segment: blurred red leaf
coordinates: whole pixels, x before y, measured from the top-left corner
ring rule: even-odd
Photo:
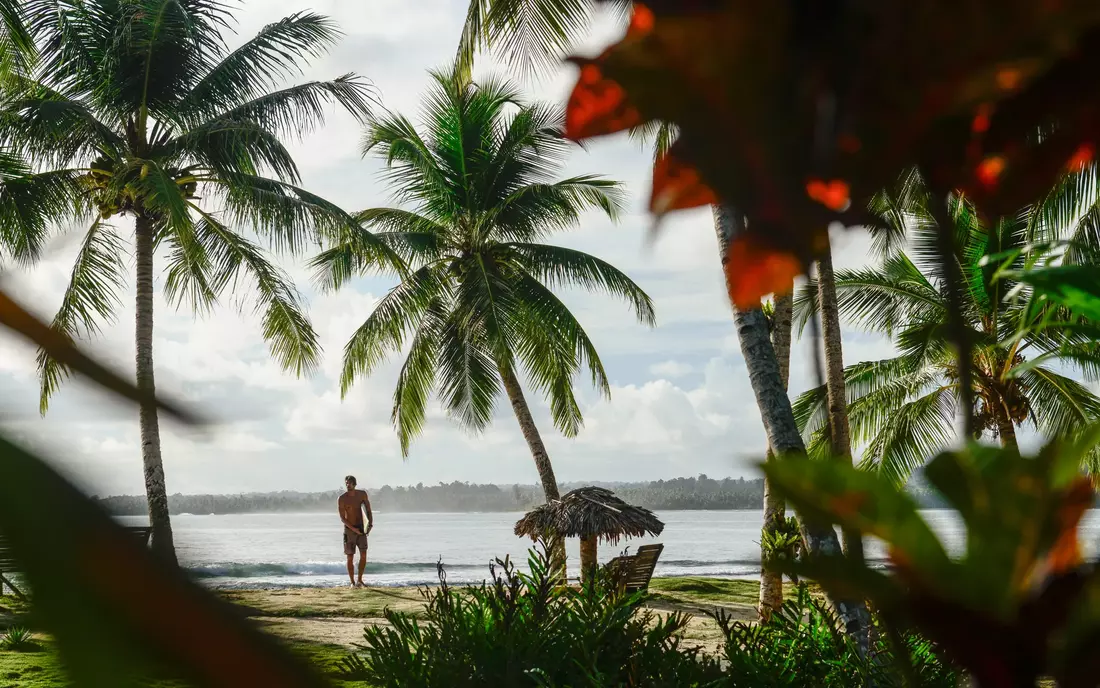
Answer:
[[[793,288],[793,279],[802,272],[802,264],[795,256],[760,244],[751,234],[743,234],[734,239],[729,246],[728,259],[725,263],[727,287],[730,299],[735,307],[743,310],[758,307],[762,297],[771,294],[786,294]]]
[[[1100,119],[1094,116],[1100,95],[1092,85],[1100,55],[1100,40],[1087,39],[1088,31],[1100,26],[1100,4],[1092,0],[1061,0],[1057,3],[1028,0],[855,0],[844,3],[810,3],[775,0],[719,0],[687,2],[648,0],[623,40],[607,49],[596,61],[599,69],[582,74],[577,90],[615,96],[570,99],[571,134],[578,139],[618,131],[640,119],[673,122],[680,133],[682,164],[692,166],[719,198],[746,215],[751,232],[779,251],[809,263],[819,230],[834,220],[850,224],[867,199],[905,169],[919,165],[936,193],[960,188],[993,214],[1009,213],[1033,200],[1069,166],[1079,164],[1082,143],[1100,139]],[[1038,146],[1028,143],[1040,126],[1068,133],[1048,137]]]
[[[649,207],[650,211],[658,216],[670,211],[686,209],[715,204],[719,201],[713,191],[703,183],[702,178],[694,167],[682,163],[671,151],[656,161],[654,167],[652,188]]]
[[[628,130],[644,123],[644,119],[636,108],[628,102],[625,90],[616,82],[605,77],[599,60],[587,60],[573,59],[580,67],[580,77],[569,98],[566,116],[565,137],[578,141],[586,138]]]

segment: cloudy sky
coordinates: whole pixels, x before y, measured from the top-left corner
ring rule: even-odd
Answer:
[[[475,438],[460,430],[434,406],[425,432],[404,462],[388,417],[398,360],[358,384],[343,401],[337,386],[343,343],[393,284],[385,279],[359,279],[337,294],[317,293],[300,261],[283,263],[301,286],[326,353],[322,369],[309,379],[297,379],[270,361],[247,295],[226,299],[213,315],[200,320],[157,299],[155,350],[158,391],[201,405],[221,421],[212,431],[198,436],[162,421],[163,450],[170,493],[337,489],[345,473],[356,473],[368,487],[448,481],[535,483],[538,477],[507,402],[499,404],[496,421],[488,432]],[[567,441],[554,431],[542,402],[536,410],[559,480],[641,480],[707,473],[710,477],[755,475],[752,463],[764,454],[765,439],[724,295],[709,211],[692,212],[670,220],[654,246],[645,246],[649,220],[643,211],[650,179],[650,152],[618,136],[575,152],[564,174],[599,173],[624,182],[630,194],[630,211],[617,226],[593,214],[557,242],[597,254],[625,270],[654,298],[659,323],[654,330],[636,324],[622,302],[573,292],[564,294],[600,350],[614,389],[608,402],[583,385],[578,389],[587,424],[578,438]],[[465,10],[465,0],[293,0],[251,0],[239,12],[241,40],[266,23],[307,8],[332,16],[347,34],[331,54],[311,65],[302,78],[330,78],[352,70],[371,79],[387,108],[415,116],[429,68],[444,66],[452,56]],[[34,350],[0,333],[0,418],[24,441],[47,450],[61,468],[97,494],[140,493],[142,481],[136,414],[71,381],[56,398],[46,418],[38,417]],[[307,187],[352,210],[391,203],[379,178],[380,162],[358,156],[359,129],[349,116],[334,112],[325,128],[293,146]],[[48,318],[59,303],[75,250],[75,236],[62,236],[44,262],[31,272],[7,272],[5,284]],[[116,323],[107,326],[91,348],[126,371],[133,368],[133,295],[128,293]],[[885,357],[892,348],[879,337],[848,331],[844,343],[847,362]],[[867,239],[857,233],[836,234],[838,267],[867,261]],[[555,79],[526,87],[532,97],[562,103],[572,82],[573,72],[567,68]],[[791,389],[796,392],[809,386],[809,350],[803,343],[795,347]],[[615,33],[615,25],[603,21],[591,41],[596,46]],[[495,71],[487,62],[478,73]]]

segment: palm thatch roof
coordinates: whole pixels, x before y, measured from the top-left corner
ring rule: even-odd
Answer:
[[[664,524],[648,509],[627,504],[609,490],[598,487],[582,487],[569,492],[560,499],[543,504],[530,511],[516,523],[514,531],[517,536],[536,539],[547,533],[553,533],[564,537],[597,538],[615,544],[623,537],[641,537],[647,534],[657,537],[663,530]]]

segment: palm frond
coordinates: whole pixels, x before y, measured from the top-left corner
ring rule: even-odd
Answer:
[[[215,296],[230,284],[236,284],[241,277],[251,278],[256,294],[256,309],[263,312],[263,335],[275,360],[284,368],[300,376],[312,372],[320,361],[321,348],[316,334],[306,314],[298,292],[289,276],[269,261],[260,247],[224,225],[211,215],[196,208],[201,217],[194,226],[195,242],[204,246],[208,264],[200,265],[199,278],[204,286]],[[200,270],[208,266],[207,274]],[[169,276],[173,274],[170,265]]]
[[[193,176],[225,178],[235,176],[272,174],[280,181],[295,183],[299,180],[298,168],[292,156],[281,141],[271,131],[255,122],[221,119],[205,123],[155,147],[152,154],[163,160],[184,163],[192,160],[200,167]]]
[[[458,192],[444,175],[427,143],[423,140],[410,121],[401,115],[374,116],[365,130],[360,150],[364,156],[376,150],[386,159],[387,169],[383,179],[388,180],[397,200],[402,202],[409,201],[418,203],[434,217],[454,217],[461,207]]]
[[[946,304],[943,296],[904,254],[897,254],[884,261],[883,266],[839,271],[835,275],[838,308],[842,316],[857,326],[891,335],[919,316],[922,320],[942,317],[946,310]],[[800,336],[817,309],[817,281],[814,277],[797,293],[794,304],[794,324]]]
[[[255,175],[236,174],[210,180],[225,203],[225,211],[233,224],[250,225],[277,249],[299,254],[308,243],[321,243],[327,238],[340,238],[344,233],[361,231],[354,217],[339,207],[321,197],[293,184]],[[383,246],[378,245],[377,250],[391,256],[394,266],[400,269],[402,263]],[[369,242],[371,238],[364,234],[363,240]]]
[[[1039,431],[1048,437],[1067,437],[1073,435],[1100,417],[1100,398],[1079,382],[1058,373],[1045,366],[1035,366],[1017,377],[1026,391],[1030,407],[1031,420]]]
[[[439,366],[440,393],[448,413],[464,427],[475,432],[483,430],[491,423],[495,401],[501,390],[499,363],[494,352],[488,346],[493,340],[480,331],[483,326],[482,322],[463,322],[461,311],[452,311],[441,331]]]
[[[601,360],[593,342],[575,317],[553,292],[533,277],[521,276],[516,281],[517,298],[524,307],[513,328],[523,334],[516,343],[516,349],[535,384],[549,396],[556,423],[566,436],[573,436],[579,428],[580,413],[572,394],[573,377],[580,367],[587,364],[593,386],[606,397],[610,398],[610,385]]]
[[[301,63],[304,59],[321,57],[339,39],[341,32],[330,18],[311,12],[298,12],[265,26],[252,38],[230,53],[200,79],[181,100],[177,109],[181,120],[188,123],[198,122],[239,106],[264,94],[282,80],[301,74]]]
[[[433,267],[425,266],[414,272],[392,289],[376,306],[370,315],[351,337],[344,349],[344,363],[341,378],[341,394],[345,396],[356,379],[363,375],[369,375],[385,358],[389,353],[399,351],[409,333],[418,328],[432,304],[448,298],[448,284],[442,280]]]
[[[444,325],[445,311],[437,301],[429,306],[417,327],[395,388],[391,420],[397,430],[403,457],[407,458],[412,440],[422,432],[429,398],[437,376],[437,366],[442,353],[441,334]]]
[[[365,229],[344,231],[339,240],[313,258],[308,265],[314,270],[313,281],[325,291],[337,290],[351,279],[370,270],[388,271],[394,268],[394,260],[401,261],[404,270],[417,268],[442,256],[440,243],[445,240],[444,236],[436,232],[434,223],[413,213],[395,209],[375,209],[358,214],[358,218],[367,226],[394,226],[392,231],[372,232]]]
[[[906,483],[912,472],[923,465],[926,461],[950,442],[954,435],[953,428],[957,405],[953,390],[941,388],[903,405],[891,414],[888,422],[869,444],[862,458],[861,467],[866,470],[873,470],[900,487]]]
[[[313,131],[323,122],[328,105],[337,104],[361,121],[365,122],[376,99],[374,90],[362,77],[349,73],[328,81],[312,81],[261,94],[255,98],[213,115],[205,123],[199,124],[194,128],[205,128],[232,123],[253,123],[274,136],[287,136],[299,138]]]
[[[648,147],[652,146],[654,159],[655,161],[667,154],[679,133],[674,124],[657,120],[652,120],[642,125],[629,130],[629,135],[643,145]]]
[[[827,389],[822,385],[805,391],[793,400],[792,407],[797,427],[802,434],[804,440],[808,441],[826,425],[828,421]]]
[[[547,74],[552,67],[556,67],[567,50],[586,33],[590,24],[590,4],[585,0],[471,0],[459,53],[459,64],[471,65],[477,48],[488,47],[499,53],[517,73],[529,78]]]
[[[868,209],[879,221],[870,228],[873,249],[883,260],[902,252],[907,242],[907,237],[910,233],[932,227],[934,223],[928,210],[929,195],[917,168],[911,168],[901,173],[893,187],[882,190],[872,198],[868,205]]]
[[[555,232],[574,227],[585,209],[598,209],[613,220],[617,220],[625,199],[619,183],[589,175],[567,179],[553,184],[528,184],[516,190],[480,218],[483,233],[498,241],[527,242],[537,240]]]
[[[10,88],[13,97],[0,108],[0,141],[23,156],[53,167],[65,167],[82,158],[92,157],[105,153],[116,157],[125,144],[121,137],[108,125],[100,121],[86,103],[57,91],[45,83],[27,78],[19,78]]]
[[[36,174],[29,171],[18,157],[0,150],[0,258],[7,256],[24,265],[30,265],[38,259],[49,235],[50,228],[64,222],[85,219],[88,214],[87,204],[83,198],[79,171],[61,170]]]
[[[86,233],[75,262],[59,308],[51,324],[52,329],[71,339],[98,334],[101,321],[111,322],[121,303],[118,293],[125,287],[125,244],[109,225],[97,219]],[[40,412],[45,415],[51,397],[69,375],[69,369],[42,350],[37,355],[37,363],[40,379]]]

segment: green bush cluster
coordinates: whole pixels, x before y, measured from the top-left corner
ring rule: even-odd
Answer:
[[[715,685],[734,687],[789,688],[850,687],[854,686],[947,688],[959,685],[959,674],[951,665],[943,661],[931,642],[915,634],[891,638],[877,622],[871,650],[865,656],[858,651],[850,635],[844,633],[834,614],[823,601],[810,595],[807,584],[799,584],[797,593],[786,601],[767,621],[757,624],[731,621],[722,611],[714,615],[725,636],[723,681]],[[899,645],[905,648],[904,654],[895,652]]]
[[[908,650],[899,661],[887,639],[877,639],[870,653],[862,657],[825,604],[811,597],[804,587],[766,622],[757,625],[734,622],[721,611],[713,616],[725,635],[724,647],[717,657],[683,645],[683,632],[690,617],[678,612],[661,617],[645,607],[646,593],[625,593],[606,570],[579,587],[564,586],[541,550],[529,553],[529,573],[520,572],[508,558],[490,565],[491,581],[469,588],[450,588],[443,565],[439,566],[440,587],[421,589],[427,603],[424,619],[387,609],[388,626],[372,625],[364,629],[365,642],[342,662],[346,677],[377,686],[424,687],[502,686],[561,687],[662,686],[813,688],[824,686],[915,686],[937,688],[957,685],[958,674],[939,657],[931,643],[916,636],[894,639]]]

